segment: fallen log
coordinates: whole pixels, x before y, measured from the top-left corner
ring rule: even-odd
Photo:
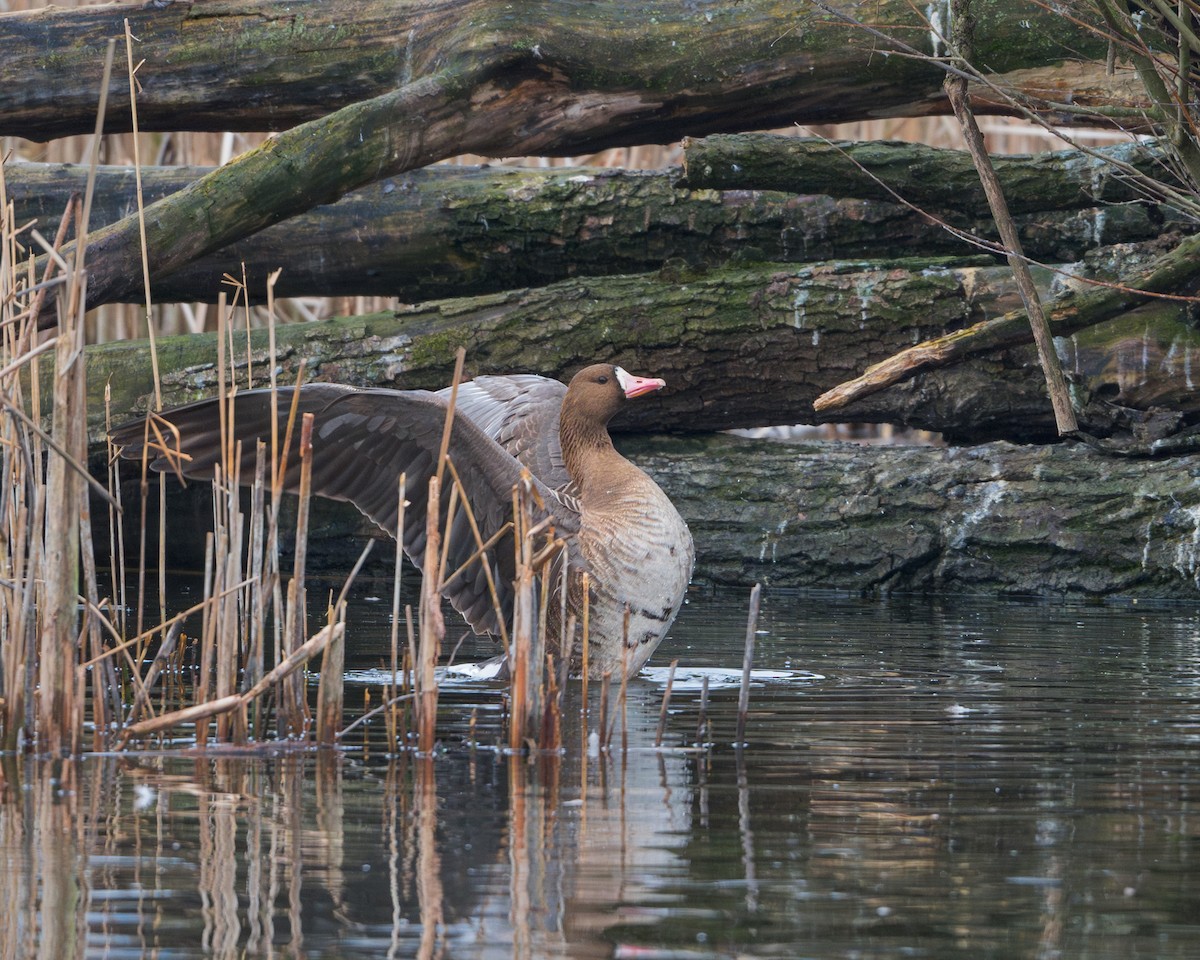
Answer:
[[[1119,596],[1200,600],[1200,455],[1166,461],[1111,459],[1079,445],[1015,446],[1004,442],[971,447],[877,446],[832,442],[790,443],[711,435],[688,437],[623,437],[618,445],[657,480],[679,508],[693,532],[697,553],[696,584],[849,590],[882,594],[927,591],[1059,597]],[[363,538],[380,533],[347,504],[319,501],[314,506],[308,554],[310,569],[339,577],[357,559]],[[205,484],[193,484],[184,491],[171,479],[171,519],[205,524],[211,513]],[[175,565],[198,565],[203,538],[172,538],[168,560]],[[376,550],[377,565],[363,574],[387,577],[389,551]]]
[[[888,201],[899,199],[933,211],[960,211],[974,217],[987,216],[990,210],[971,157],[965,151],[931,147],[922,144],[876,141],[846,142],[763,134],[727,134],[684,140],[684,183],[693,188],[779,190]],[[1061,150],[1026,156],[993,156],[992,160],[1012,214],[1035,213],[1163,198],[1163,193],[1195,203],[1187,187],[1175,175],[1170,154],[1157,142],[1130,142],[1091,151]]]
[[[163,275],[150,276],[155,302],[213,302],[230,288],[221,281],[226,273],[240,280],[244,263],[250,301],[265,301],[268,273],[283,267],[275,296],[391,296],[408,303],[542,285],[571,277],[645,272],[674,259],[701,267],[726,261],[807,262],[854,257],[949,256],[972,251],[960,236],[912,208],[887,200],[804,195],[779,190],[687,188],[677,185],[678,171],[636,172],[580,168],[550,169],[434,166],[366,186]],[[1085,191],[1075,191],[1076,208],[1027,213],[1020,218],[1021,237],[1030,256],[1046,262],[1071,262],[1098,246],[1146,240],[1183,224],[1169,206],[1132,203],[1096,208]],[[4,171],[16,222],[56,223],[71,194],[83,192],[88,170],[78,165],[13,164]],[[131,167],[101,167],[97,174],[91,221],[99,227],[136,211],[136,181]],[[152,168],[142,170],[143,195],[148,203],[168,197],[210,171],[200,167]],[[995,241],[995,231],[984,204],[945,217],[956,231]],[[912,156],[908,145],[888,145],[872,152],[877,158],[895,152],[894,170]],[[140,302],[144,294],[132,286],[126,295]],[[1086,158],[1076,155],[1080,163],[1059,165],[1076,172]],[[838,184],[831,179],[817,185],[832,192]],[[1026,158],[1036,172],[1045,166],[1036,158]]]
[[[709,10],[655,0],[633,6],[608,0],[588,4],[586,17],[571,5],[527,1],[515,17],[511,5],[493,0],[438,0],[398,4],[381,0],[207,0],[164,4],[118,4],[68,9],[46,8],[0,15],[0,135],[43,140],[92,130],[106,41],[124,35],[126,19],[136,42],[139,122],[142,130],[281,130],[438,74],[454,79],[466,105],[485,110],[483,91],[467,77],[497,76],[496,90],[520,78],[543,111],[530,132],[572,153],[631,143],[668,142],[686,134],[945,112],[939,64],[910,57],[885,55],[881,38],[816,6],[749,0]],[[1046,96],[1078,106],[1138,99],[1126,69],[1106,74],[1104,39],[1079,22],[1019,0],[997,0],[978,41],[980,61],[1007,80],[1019,98]],[[940,41],[920,11],[896,0],[831,1],[830,10],[844,10],[936,58]],[[127,81],[122,71],[111,83],[108,132],[130,130]],[[580,115],[598,110],[609,118],[603,129],[588,130]]]
[[[1049,306],[1048,315],[1053,333],[1059,337],[1090,327],[1106,319],[1119,317],[1162,294],[1159,304],[1174,302],[1187,306],[1191,299],[1185,291],[1194,288],[1200,273],[1200,237],[1192,236],[1184,239],[1174,248],[1149,263],[1135,276],[1124,277],[1116,284],[1084,288],[1076,295],[1071,291]],[[922,372],[956,363],[965,358],[1030,341],[1028,318],[1022,308],[1000,317],[917,344],[870,366],[858,377],[834,387],[814,400],[814,408],[820,413],[843,409],[877,392]]]
[[[1055,436],[1043,382],[1030,347],[1012,347],[912,379],[838,410],[813,411],[813,401],[823,392],[907,345],[1010,311],[1016,302],[1007,268],[922,260],[878,263],[840,262],[803,267],[784,265],[728,266],[706,272],[672,268],[650,275],[571,279],[533,290],[425,303],[398,312],[278,327],[276,366],[281,383],[293,381],[302,360],[311,378],[361,385],[440,388],[450,381],[455,348],[467,347],[468,374],[533,371],[563,379],[601,357],[666,378],[669,386],[633,410],[630,427],[696,431],[797,422],[890,422],[975,440],[1002,437],[1031,441]],[[1062,341],[1085,429],[1100,435],[1131,429],[1161,407],[1173,413],[1176,428],[1200,412],[1190,373],[1200,362],[1200,340],[1180,303],[1157,300]],[[101,344],[87,349],[91,436],[101,435],[107,386],[114,422],[145,412],[154,393],[147,342]],[[161,338],[158,345],[164,404],[173,407],[217,390],[215,335]],[[267,330],[236,334],[234,359],[239,385],[263,386],[268,374]],[[1054,277],[1043,271],[1040,279],[1048,288]]]
[[[89,305],[121,301],[136,294],[144,247],[151,272],[164,275],[214,250],[362,186],[466,151],[495,156],[567,154],[708,132],[943,109],[937,58],[881,55],[879,28],[922,38],[935,56],[940,39],[927,37],[923,15],[904,4],[883,0],[852,8],[872,23],[875,33],[817,6],[799,13],[787,5],[751,0],[703,17],[678,4],[656,3],[635,9],[609,1],[590,5],[586,19],[560,4],[538,4],[515,21],[508,5],[490,0],[422,4],[385,30],[402,60],[390,64],[400,85],[289,129],[147,210],[143,226],[132,216],[94,231],[89,242]],[[246,80],[229,40],[255,50],[291,49],[299,32],[307,52],[315,42],[327,56],[347,10],[338,5],[303,3],[283,5],[247,1],[196,5],[197,22],[176,29],[184,49],[174,64],[197,64],[196,47],[209,43],[204,63],[229,81]],[[1012,41],[1028,28],[1002,17],[988,19],[989,35],[978,42],[981,61],[1021,82],[1085,48],[1102,57],[1101,36],[1068,18],[1047,12],[1036,46]],[[187,109],[155,110],[152,95],[140,101],[144,128],[152,128],[154,115],[196,129],[215,98],[189,84]],[[231,114],[249,105],[257,113],[271,78],[255,57],[251,89],[238,88],[241,105],[217,113],[222,130],[235,124]],[[56,98],[52,108],[42,99],[32,114],[62,118],[70,112]],[[282,25],[273,37],[262,35],[255,17]],[[148,61],[169,55],[151,44],[141,51]],[[174,23],[180,3],[153,13]],[[40,33],[26,25],[15,34],[26,43]],[[49,325],[54,311],[48,303],[41,320]],[[155,73],[138,71],[143,88]],[[52,86],[42,72],[36,89]],[[320,20],[332,8],[338,23]],[[173,66],[175,82],[188,69]]]

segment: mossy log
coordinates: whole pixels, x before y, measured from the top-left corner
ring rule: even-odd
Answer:
[[[1079,445],[1017,446],[1003,442],[970,447],[884,446],[834,442],[789,443],[715,435],[703,437],[620,437],[621,449],[652,474],[673,500],[692,529],[697,551],[696,583],[747,586],[759,581],[773,588],[813,588],[885,593],[927,591],[1062,597],[1130,596],[1198,600],[1200,591],[1200,456],[1183,456],[1168,461],[1111,459]],[[381,534],[348,504],[316,500],[308,552],[310,571],[340,579],[355,561],[366,538]],[[211,511],[207,487],[197,483],[184,490],[168,479],[171,522],[207,524]],[[196,566],[202,559],[203,537],[170,539],[168,561],[176,566]],[[388,576],[391,550],[376,550],[369,575]]]
[[[966,242],[917,210],[892,201],[743,188],[723,190],[679,186],[679,171],[635,172],[590,168],[430,167],[363,187],[338,200],[269,228],[150,281],[154,301],[212,302],[224,291],[223,274],[241,278],[244,263],[250,300],[265,301],[268,273],[283,267],[276,296],[393,296],[407,303],[541,285],[571,277],[647,272],[674,258],[699,267],[726,261],[807,262],[854,257],[947,256],[969,251]],[[1099,245],[1143,241],[1183,224],[1167,206],[1129,203],[1100,209],[1077,182],[1074,208],[1034,212],[1019,217],[1026,253],[1044,262],[1071,262]],[[83,193],[88,170],[78,165],[18,164],[4,171],[17,223],[37,219],[50,233],[72,193]],[[114,222],[136,210],[136,181],[131,167],[101,167],[98,171],[91,219],[96,226]],[[210,171],[199,167],[148,168],[141,172],[146,203],[168,197]],[[995,229],[983,201],[946,218],[958,231],[995,241]],[[913,155],[910,145],[890,144],[871,152],[879,160],[894,153],[889,169],[901,169]],[[1032,208],[1036,181],[1021,175],[1013,203]],[[961,163],[954,151],[937,151],[936,159],[946,159],[948,179]],[[1039,158],[1023,158],[1038,173],[1046,167]],[[831,178],[818,185],[832,194],[839,185]],[[1016,182],[1020,163],[1008,165]],[[930,161],[922,170],[937,179]],[[127,293],[140,303],[140,288]]]
[[[721,190],[779,190],[886,201],[899,199],[936,212],[957,211],[975,218],[991,214],[974,164],[968,152],[910,143],[878,141],[842,142],[764,134],[713,135],[684,141],[684,182],[688,187]],[[1187,194],[1188,190],[1173,174],[1171,158],[1158,142],[1132,142],[1090,151],[1064,150],[1021,156],[992,156],[1011,214],[1033,214],[1142,201],[1153,194],[1150,182]]]
[[[1168,460],[1114,460],[1077,445],[1016,446],[1004,443],[958,448],[859,445],[844,443],[793,444],[713,438],[640,441],[630,453],[658,479],[692,527],[702,575],[713,582],[878,591],[932,590],[1062,596],[1124,595],[1200,599],[1200,455]]]
[[[310,377],[359,385],[437,388],[449,382],[456,347],[467,348],[468,373],[535,371],[564,379],[599,357],[666,378],[669,388],[637,405],[630,427],[705,430],[802,422],[888,422],[938,431],[956,438],[1046,439],[1055,435],[1044,384],[1030,348],[1014,347],[908,381],[834,412],[815,414],[812,404],[817,395],[906,346],[1005,312],[1016,304],[1008,268],[923,260],[873,263],[841,262],[805,267],[790,265],[726,266],[709,271],[665,270],[656,274],[567,280],[538,289],[420,304],[399,312],[278,328],[277,364],[282,382],[291,382],[302,359]],[[1156,301],[1061,342],[1084,424],[1100,435],[1154,416],[1156,407],[1172,413],[1175,427],[1199,411],[1190,377],[1200,340],[1178,302]],[[147,343],[140,342],[101,345],[87,350],[93,437],[99,436],[106,384],[115,420],[146,409],[153,392]],[[163,401],[171,407],[217,390],[215,336],[193,335],[159,340]],[[251,334],[252,385],[264,385],[268,367],[266,330]],[[245,385],[247,363],[238,333],[238,380]],[[1088,324],[1077,311],[1077,329]]]
[[[489,0],[412,4],[281,4],[246,2],[177,4],[139,18],[133,32],[142,39],[141,87],[154,90],[163,74],[150,65],[170,62],[164,87],[185,83],[187,107],[175,100],[165,114],[152,93],[139,99],[139,115],[149,130],[156,121],[198,129],[216,97],[186,75],[201,63],[200,76],[218,75],[238,96],[213,118],[226,130],[239,109],[269,115],[276,105],[305,99],[272,86],[278,68],[291,79],[317,57],[338,58],[336,36],[384,14],[392,23],[376,25],[389,39],[391,88],[294,127],[147,209],[144,232],[134,216],[94,231],[89,242],[89,304],[126,300],[138,289],[143,246],[153,274],[164,275],[212,251],[364,185],[464,152],[498,155],[579,153],[607,146],[669,141],[685,135],[941,109],[941,68],[933,58],[881,55],[881,37],[816,5],[798,11],[791,5],[755,0],[704,11],[668,2],[632,7],[609,0],[589,5],[587,18],[568,5],[547,2],[522,5],[518,18],[509,4]],[[1042,70],[1055,75],[1068,55],[1077,63],[1084,49],[1101,59],[1105,47],[1098,36],[1068,18],[1047,13],[1034,32],[1000,0],[979,10],[978,56],[998,73],[1012,72],[1025,82]],[[15,38],[45,59],[44,37],[56,53],[117,24],[84,26],[48,16],[10,21]],[[872,26],[935,46],[920,12],[895,0],[847,5]],[[25,117],[47,116],[59,123],[70,113],[63,90],[79,86],[82,69],[60,88],[42,71],[16,95]],[[15,61],[18,78],[26,57],[6,43],[6,69]],[[252,71],[240,73],[241,51],[254,51]],[[260,54],[274,48],[277,55],[265,69]],[[113,124],[120,125],[120,100],[113,99]],[[296,44],[299,68],[288,58]],[[1089,99],[1077,88],[1075,103]]]
[[[119,4],[71,9],[44,8],[0,15],[0,135],[40,140],[92,131],[106,41],[123,37],[128,19],[139,67],[138,117],[142,130],[281,130],[440,74],[448,83],[442,94],[485,112],[488,92],[520,87],[543,116],[527,133],[551,149],[580,153],[606,146],[671,141],[688,134],[945,112],[941,68],[934,60],[884,55],[889,45],[880,36],[836,16],[846,14],[933,58],[940,54],[940,40],[918,9],[898,0],[793,4],[767,0],[696,6],[656,0],[635,5],[607,0],[580,6],[544,0],[511,4],[494,0],[336,0],[206,0],[165,4]],[[977,2],[977,58],[1025,99],[1046,95],[1081,107],[1124,99],[1132,90],[1127,73],[1105,74],[1105,42],[1085,25],[1019,0]],[[128,81],[119,70],[111,81],[108,131],[129,130]],[[1006,109],[983,96],[980,110]]]

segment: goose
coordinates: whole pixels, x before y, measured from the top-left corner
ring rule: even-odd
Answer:
[[[693,569],[694,545],[686,523],[657,483],[613,447],[607,423],[632,400],[666,386],[662,379],[634,376],[615,364],[597,363],[580,370],[568,384],[536,375],[481,376],[459,385],[448,452],[485,543],[504,528],[512,516],[513,488],[526,469],[556,535],[565,541],[567,612],[582,624],[584,571],[588,573],[589,673],[595,678],[637,674],[664,638],[680,610]],[[389,535],[396,536],[399,475],[405,473],[407,500],[401,535],[405,554],[419,566],[426,542],[426,486],[436,467],[451,388],[438,391],[363,388],[312,382],[299,387],[298,414],[313,412],[312,493],[351,503]],[[447,582],[443,594],[477,634],[501,635],[500,619],[511,622],[516,571],[511,530],[490,546],[487,557],[499,602],[497,611],[479,558]],[[178,463],[186,477],[211,478],[222,454],[218,400],[210,398],[159,414],[177,429],[182,463],[152,439],[148,453],[152,469],[171,472]],[[233,439],[241,441],[240,479],[252,482],[258,437],[270,442],[273,409],[269,390],[239,391],[233,399]],[[461,508],[445,531],[449,482],[442,491],[442,528],[449,541],[447,570],[456,570],[477,552],[477,541]],[[124,458],[141,460],[147,435],[144,418],[114,429],[112,438]],[[279,388],[275,408],[281,444],[295,388]],[[283,487],[294,492],[300,486],[297,426]],[[546,625],[548,651],[562,657],[561,616],[551,614]],[[559,611],[561,576],[550,577],[549,611]],[[581,669],[579,631],[570,645],[573,670]]]

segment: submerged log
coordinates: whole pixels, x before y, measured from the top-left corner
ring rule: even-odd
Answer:
[[[858,189],[850,180],[839,193],[834,159],[824,155],[828,174],[818,181],[801,176],[786,193],[786,177],[761,176],[779,189],[714,189],[678,186],[679,171],[631,172],[590,168],[430,167],[357,189],[333,204],[320,206],[151,280],[154,301],[213,301],[229,287],[221,282],[226,272],[241,280],[244,263],[251,301],[266,300],[266,275],[283,267],[275,296],[394,296],[407,303],[541,285],[571,277],[644,272],[675,259],[700,267],[725,261],[806,262],[854,257],[945,256],[971,252],[968,242],[918,211],[887,199],[848,199]],[[1070,262],[1099,246],[1147,240],[1183,222],[1164,205],[1134,204],[1097,208],[1081,185],[1101,176],[1077,153],[1073,164],[1061,158],[1057,168],[1075,173],[1074,207],[1067,207],[1069,188],[1059,190],[1061,210],[1028,212],[1018,221],[1027,254],[1043,262]],[[16,222],[56,223],[72,193],[83,193],[88,169],[77,165],[14,164],[4,171]],[[91,224],[109,224],[136,210],[136,182],[132,167],[99,168]],[[141,173],[147,203],[168,197],[210,171],[203,167],[147,168]],[[984,202],[944,215],[957,231],[994,241],[997,237]],[[870,151],[878,171],[904,169],[915,155],[910,145],[880,145]],[[962,162],[954,151],[938,151],[921,168],[937,182],[948,182]],[[1038,158],[1022,160],[1040,178],[1047,166]],[[795,195],[811,183],[832,195]],[[1007,167],[1014,180],[1025,167],[1015,162]],[[142,289],[130,287],[126,295],[141,303]],[[944,175],[933,172],[934,160],[946,162]],[[752,184],[760,175],[751,169],[742,182]]]
[[[885,593],[924,591],[1063,597],[1126,596],[1200,600],[1200,455],[1166,461],[1110,459],[1078,445],[1019,446],[1001,442],[973,447],[875,446],[833,442],[789,443],[712,435],[687,438],[657,436],[620,439],[623,451],[652,474],[676,504],[692,530],[697,550],[696,583],[746,586],[759,581],[772,588],[813,588]],[[315,502],[308,556],[311,570],[340,578],[358,557],[363,537],[381,534],[346,503]],[[205,525],[211,512],[202,483],[183,490],[171,479],[171,520]],[[169,563],[188,565],[202,560],[203,536],[189,546],[186,538],[171,538]],[[389,551],[377,549],[373,574],[387,577]]]

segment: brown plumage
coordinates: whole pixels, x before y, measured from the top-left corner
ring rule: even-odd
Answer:
[[[512,487],[527,468],[558,534],[568,545],[568,609],[582,619],[581,572],[590,575],[590,672],[637,672],[665,635],[680,608],[693,565],[693,543],[685,523],[655,481],[613,449],[606,425],[631,398],[661,388],[663,380],[636,378],[612,364],[594,364],[577,373],[569,386],[534,375],[483,377],[460,385],[449,451],[485,540],[511,519]],[[403,535],[404,552],[419,565],[424,548],[427,481],[434,470],[450,391],[401,391],[312,383],[300,388],[299,411],[314,413],[312,490],[317,495],[349,501],[390,535],[397,531],[397,479],[403,471],[409,480]],[[217,401],[208,399],[163,414],[178,428],[188,477],[211,477],[221,455]],[[241,478],[253,478],[256,438],[271,439],[271,407],[269,390],[241,391],[235,398],[234,433],[242,442]],[[444,595],[478,633],[500,633],[482,565],[476,564],[448,586]],[[511,618],[515,566],[511,535],[504,536],[488,553],[505,622]],[[450,571],[458,568],[477,547],[461,510],[448,530]],[[142,457],[144,421],[116,428],[112,437],[126,459]],[[281,444],[293,390],[283,388],[277,401]],[[296,490],[299,479],[298,456],[292,450],[284,488]],[[550,617],[547,630],[552,651],[559,647],[558,617]],[[157,470],[171,470],[170,458],[160,455],[152,464]],[[442,500],[443,524],[448,500],[448,484]]]

